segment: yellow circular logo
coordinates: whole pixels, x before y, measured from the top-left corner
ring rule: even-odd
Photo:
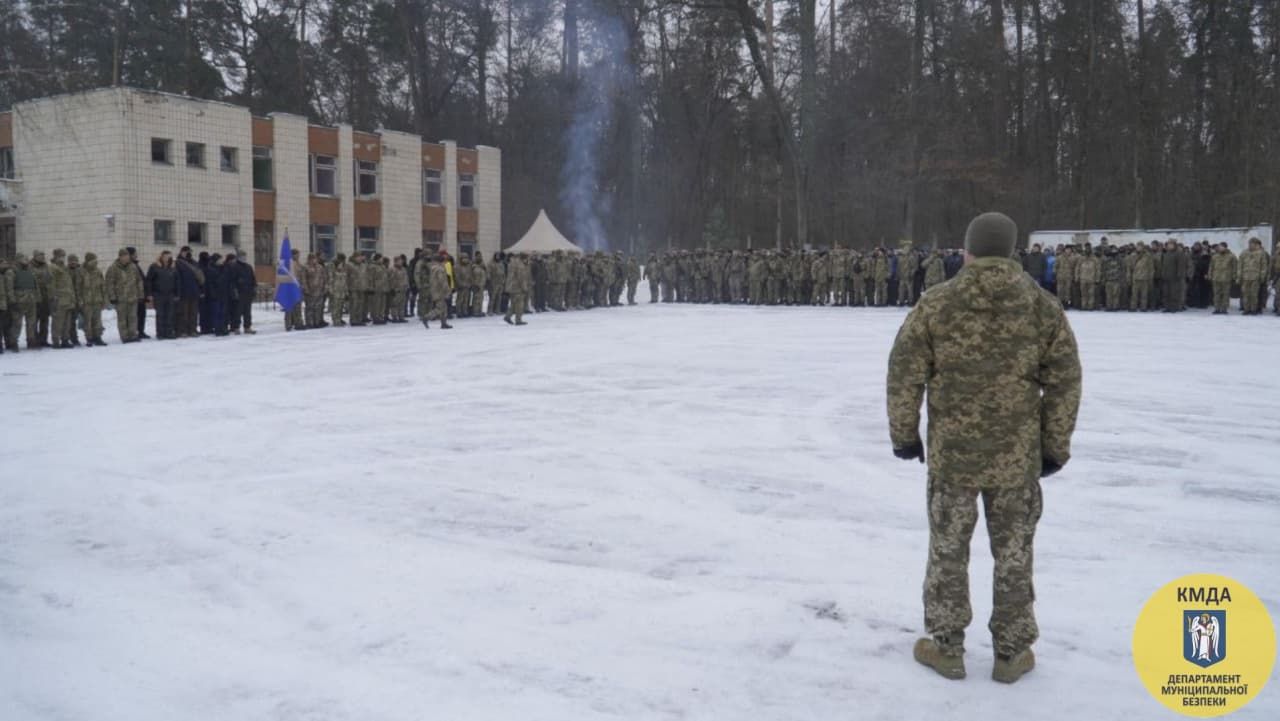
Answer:
[[[1231,578],[1212,574],[1192,574],[1176,580],[1157,591],[1145,604],[1137,621],[1133,638],[1133,658],[1139,676],[1146,689],[1164,706],[1188,716],[1203,718],[1219,716],[1239,710],[1259,695],[1270,676],[1276,656],[1275,630],[1265,606],[1251,590]]]

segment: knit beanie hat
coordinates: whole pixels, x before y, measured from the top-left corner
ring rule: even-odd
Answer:
[[[965,250],[975,257],[995,257],[1008,258],[1012,256],[1017,240],[1017,226],[1007,215],[996,212],[988,212],[975,217],[968,226],[965,236]]]

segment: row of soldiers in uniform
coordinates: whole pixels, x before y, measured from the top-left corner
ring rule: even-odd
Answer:
[[[442,328],[451,328],[449,317],[468,318],[502,314],[511,325],[526,325],[522,315],[530,308],[536,312],[621,305],[621,293],[629,288],[628,301],[633,305],[641,271],[635,259],[624,259],[621,253],[584,256],[556,251],[547,255],[495,253],[488,264],[480,254],[464,255],[457,262],[444,250],[434,253],[418,249],[411,260],[402,255],[392,259],[374,253],[367,261],[364,252],[353,253],[350,260],[341,252],[329,263],[312,253],[304,264],[296,250],[291,270],[301,290],[304,301],[286,314],[286,331],[326,327],[325,312],[336,326],[355,325],[401,323],[415,314],[427,329],[431,320],[439,320]]]
[[[252,333],[250,309],[256,283],[251,265],[237,262],[234,253],[228,253],[225,265],[219,255],[203,254],[199,265],[192,259],[190,249],[184,247],[176,259],[169,251],[162,252],[146,273],[142,271],[133,248],[123,248],[104,272],[95,253],[85,253],[83,265],[77,256],[56,248],[47,263],[43,251],[36,251],[29,260],[19,253],[11,263],[0,258],[0,351],[18,352],[18,338],[25,331],[27,349],[55,348],[60,349],[80,347],[79,329],[83,330],[86,346],[104,346],[102,313],[109,305],[115,308],[120,339],[127,344],[152,337],[145,333],[148,301],[156,310],[156,336],[164,340],[196,335],[197,318],[205,332],[219,332],[212,324],[218,323],[223,335],[231,323],[238,329],[242,319],[246,332]]]
[[[846,249],[795,252],[766,250],[701,251],[670,251],[649,256],[643,272],[650,285],[650,302],[705,303],[745,303],[755,305],[814,305],[863,306],[912,305],[923,291],[956,275],[964,262],[958,251],[903,249],[896,251],[878,247],[869,253]]]
[[[1078,246],[1061,246],[1043,251],[1038,243],[1020,254],[1024,269],[1050,291],[1056,293],[1065,308],[1071,309],[1145,312],[1158,309],[1167,312],[1180,312],[1189,307],[1205,308],[1212,304],[1215,314],[1227,314],[1231,297],[1240,297],[1244,315],[1257,315],[1265,307],[1270,285],[1280,285],[1280,252],[1272,259],[1257,238],[1251,238],[1248,247],[1238,258],[1225,243],[1212,245],[1207,241],[1195,243],[1190,249],[1176,241],[1112,245],[1103,238],[1097,250],[1089,243]],[[1280,297],[1279,293],[1275,312],[1280,315]]]

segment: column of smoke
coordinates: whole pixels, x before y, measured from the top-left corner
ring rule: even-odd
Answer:
[[[605,221],[613,208],[613,197],[600,189],[601,145],[614,124],[615,100],[631,81],[626,33],[619,19],[601,12],[589,0],[581,4],[584,51],[582,67],[573,100],[572,115],[564,134],[565,158],[561,171],[560,203],[569,214],[569,223],[574,241],[586,250],[608,250],[609,244],[605,231]]]

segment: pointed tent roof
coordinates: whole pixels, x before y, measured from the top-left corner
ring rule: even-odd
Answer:
[[[556,250],[575,253],[582,253],[581,249],[566,239],[550,221],[544,210],[540,210],[539,214],[529,229],[519,241],[504,251],[506,253],[549,253]]]

